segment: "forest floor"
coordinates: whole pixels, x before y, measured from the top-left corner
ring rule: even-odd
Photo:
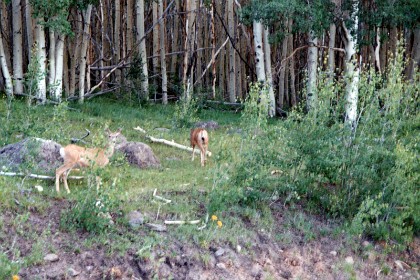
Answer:
[[[89,197],[85,180],[80,182],[69,181],[72,194],[56,193],[52,182],[14,177],[0,177],[0,279],[10,279],[13,274],[19,275],[20,279],[312,279],[420,279],[420,238],[416,237],[407,249],[398,252],[392,245],[349,234],[346,223],[306,211],[298,204],[289,205],[277,200],[262,209],[233,209],[214,214],[223,222],[221,228],[210,218],[201,230],[202,224],[164,225],[165,220],[206,220],[206,207],[211,189],[217,185],[219,167],[229,164],[216,156],[226,144],[231,149],[238,148],[239,116],[231,113],[205,112],[200,114],[200,120],[216,120],[221,128],[210,132],[210,149],[214,155],[202,169],[197,159],[192,163],[189,153],[159,144],[149,143],[132,128],[139,125],[157,136],[188,145],[189,129],[172,129],[170,110],[152,108],[141,110],[110,104],[95,103],[64,113],[50,107],[31,109],[28,114],[23,104],[15,103],[12,116],[8,124],[1,118],[3,146],[31,135],[63,143],[86,127],[97,132],[106,124],[113,128],[122,126],[124,134],[129,140],[148,143],[161,161],[162,168],[143,170],[128,166],[117,154],[103,176],[104,185],[100,200],[107,208],[107,225],[100,231],[90,230],[71,224],[69,217],[75,221],[96,219],[91,213],[97,206],[83,204]],[[161,196],[172,201],[167,203],[153,196],[154,189]],[[57,123],[47,121],[59,117],[64,120]],[[38,191],[34,186],[41,186],[44,191]],[[139,219],[133,223],[133,215]]]

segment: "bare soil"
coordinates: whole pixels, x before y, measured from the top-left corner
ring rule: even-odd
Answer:
[[[337,236],[319,235],[319,229],[329,227],[327,221],[311,216],[311,221],[316,238],[309,240],[302,231],[295,229],[285,229],[285,224],[289,222],[289,217],[283,216],[282,206],[277,204],[278,209],[274,209],[276,224],[270,234],[249,223],[244,223],[255,233],[253,239],[235,248],[228,244],[218,244],[207,249],[186,240],[181,241],[173,238],[169,228],[167,232],[157,232],[152,234],[166,235],[169,242],[155,247],[149,257],[138,258],[136,252],[129,246],[124,254],[108,254],[106,246],[94,245],[85,248],[84,241],[89,234],[81,231],[67,232],[60,230],[60,212],[71,204],[65,200],[53,200],[48,211],[31,211],[28,220],[21,226],[20,230],[30,229],[40,235],[48,228],[51,233],[48,237],[47,247],[43,251],[58,255],[58,261],[44,261],[21,270],[19,274],[21,279],[420,279],[418,268],[420,261],[420,239],[416,238],[409,248],[402,252],[387,253],[384,245],[364,240],[357,240],[353,243],[346,239],[344,233]],[[13,224],[15,214],[10,212],[2,213],[4,226],[1,230],[0,243],[11,244],[20,250],[22,257],[30,253],[34,244],[34,239],[24,239],[22,234],[17,234],[17,227]],[[143,236],[150,234],[150,229],[141,225],[138,229],[129,229]],[[290,241],[286,242],[277,236],[288,236]]]

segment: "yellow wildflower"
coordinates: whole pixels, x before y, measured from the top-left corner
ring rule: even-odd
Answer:
[[[220,220],[218,222],[217,220],[217,224],[219,228],[221,228],[223,224],[222,223]]]
[[[218,219],[216,215],[212,215],[211,217],[212,221],[216,221]]]
[[[12,280],[18,280],[21,278],[17,275],[13,275],[12,278]]]

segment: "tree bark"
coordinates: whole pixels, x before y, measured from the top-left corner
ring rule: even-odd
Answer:
[[[346,122],[353,128],[355,127],[357,119],[358,92],[359,78],[360,74],[356,58],[357,35],[352,35],[347,28],[345,23],[343,20],[343,28],[345,36],[345,41],[344,39],[346,55],[345,58],[346,71],[345,75],[346,79],[346,97],[345,95],[346,103],[345,107],[346,117]],[[353,3],[353,13],[352,17],[354,20],[354,25],[357,30],[358,26],[358,1]]]
[[[282,42],[281,47],[282,45],[281,51],[281,55],[280,57],[281,61],[280,66],[279,79],[278,83],[279,89],[278,104],[280,109],[283,109],[284,105],[285,95],[287,94],[285,91],[285,79],[287,78],[285,74],[286,72],[286,67],[287,63],[286,59],[287,55],[287,37],[285,37]]]
[[[115,64],[119,63],[121,59],[121,45],[122,47],[120,35],[121,36],[120,32],[121,28],[121,7],[120,0],[115,0],[115,13],[114,34],[114,42],[113,40],[115,52],[114,54],[115,56]],[[121,70],[116,68],[115,73],[115,81],[117,84],[121,84]]]
[[[5,91],[7,96],[9,100],[13,97],[13,89],[12,78],[7,64],[5,52],[3,42],[3,36],[1,31],[0,33],[0,61],[2,73],[4,77],[5,81]],[[3,14],[2,7],[0,4],[0,17],[3,18]],[[0,23],[0,29],[2,29],[1,22]]]
[[[137,44],[139,44],[139,55],[141,59],[141,65],[143,77],[141,83],[141,93],[139,93],[139,98],[144,97],[147,99],[149,90],[148,75],[147,56],[146,45],[146,41],[143,37],[145,36],[144,25],[144,0],[136,0],[136,18],[137,40]]]
[[[268,28],[265,28],[263,32],[264,32],[264,46],[265,64],[266,75],[268,87],[269,100],[268,109],[268,116],[271,117],[275,116],[276,109],[275,98],[273,87],[272,71],[271,66],[271,48],[269,42],[269,33]],[[287,43],[287,39],[283,39],[286,41]]]
[[[291,105],[293,107],[297,105],[297,101],[295,83],[296,78],[295,75],[295,59],[293,55],[289,60],[289,64],[290,84],[289,89],[290,87]],[[290,56],[293,52],[293,33],[291,33],[293,21],[290,18],[288,25],[288,29],[290,33],[288,36],[288,46],[287,46]]]
[[[25,0],[25,17],[26,29],[26,33],[28,48],[28,60],[30,64],[31,55],[31,51],[33,46],[33,26],[32,11],[31,6],[29,0]]]
[[[335,47],[336,30],[336,26],[335,23],[331,23],[330,25],[329,32],[329,40],[328,59],[328,70],[329,80],[331,83],[334,79],[335,67],[335,52],[333,48]]]
[[[411,55],[408,68],[408,72],[407,76],[410,81],[413,81],[415,72],[420,66],[420,28],[413,29],[413,33],[414,37]]]
[[[228,86],[229,100],[231,102],[235,102],[236,100],[236,80],[235,59],[235,50],[233,45],[230,41],[229,48],[229,82]],[[230,37],[234,37],[235,25],[234,17],[233,4],[234,6],[233,0],[228,0],[227,2],[228,16],[228,29],[229,35]]]
[[[165,44],[165,22],[164,18],[162,18],[160,22],[160,54],[161,64],[162,86],[162,103],[166,106],[168,102],[167,89],[167,79],[166,64],[166,60],[165,55],[166,57]],[[159,0],[159,18],[163,17],[163,0]]]
[[[80,59],[80,63],[79,67],[80,71],[79,78],[79,102],[82,103],[84,102],[84,97],[85,91],[89,91],[85,89],[86,76],[87,56],[87,52],[88,44],[90,37],[90,19],[92,8],[92,4],[89,4],[86,11],[84,13],[84,25],[82,39],[81,50],[80,55],[81,55]]]
[[[23,31],[22,26],[22,11],[21,0],[12,0],[13,25],[13,63],[14,93],[19,95],[23,93],[23,50],[22,35]]]
[[[38,17],[37,22],[35,29],[35,36],[34,40],[37,47],[37,58],[39,62],[39,75],[37,83],[37,90],[36,97],[41,104],[46,103],[46,52],[45,35],[44,28],[42,25],[43,19],[39,18]]]
[[[317,50],[318,39],[315,34],[314,31],[310,31],[308,37],[309,37],[308,60],[308,71],[307,94],[307,109],[309,110],[313,109],[317,101],[317,95],[316,82],[317,78],[318,56],[318,48]]]

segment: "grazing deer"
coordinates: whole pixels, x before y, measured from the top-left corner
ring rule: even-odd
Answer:
[[[209,139],[208,134],[206,130],[202,128],[196,128],[191,130],[190,136],[190,140],[193,151],[192,152],[192,162],[194,159],[194,149],[197,145],[201,152],[200,151],[201,159],[201,166],[204,166],[206,161],[206,157]]]
[[[105,149],[93,148],[86,148],[82,147],[72,144],[66,146],[60,149],[60,154],[64,160],[64,164],[56,169],[56,191],[59,192],[59,181],[62,176],[67,193],[71,193],[70,192],[67,181],[67,177],[70,171],[74,168],[80,168],[87,167],[91,166],[102,167],[106,166],[109,162],[109,158],[113,155],[116,141],[121,132],[121,129],[113,133],[107,129],[108,142]],[[97,188],[99,188],[100,179],[97,175],[96,179],[97,181]]]

